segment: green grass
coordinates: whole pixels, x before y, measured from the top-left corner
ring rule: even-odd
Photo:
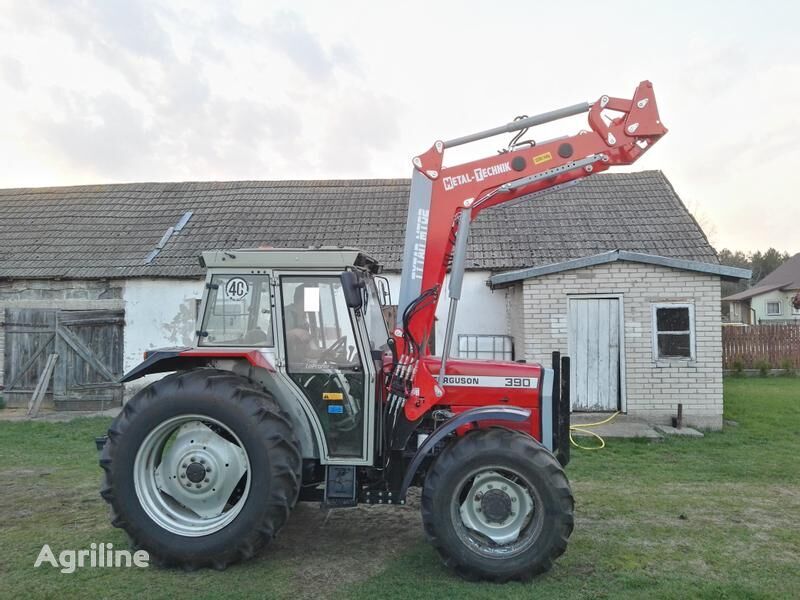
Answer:
[[[737,422],[720,433],[709,433],[702,439],[669,439],[658,444],[640,440],[610,440],[605,450],[593,452],[574,451],[568,470],[576,501],[576,526],[567,552],[551,572],[528,585],[475,585],[451,580],[436,563],[434,553],[422,547],[378,576],[350,590],[353,597],[370,598],[384,589],[383,598],[414,596],[435,598],[450,595],[460,597],[535,598],[797,598],[800,591],[800,380],[785,378],[728,380],[725,385],[725,418]]]
[[[236,597],[249,594],[276,598],[319,597],[358,598],[632,598],[788,598],[800,595],[800,380],[796,378],[730,379],[725,384],[725,417],[739,423],[699,439],[671,439],[661,442],[610,440],[605,450],[592,452],[575,451],[568,471],[576,500],[576,526],[568,550],[551,572],[529,584],[471,584],[460,581],[443,568],[417,528],[397,542],[382,530],[382,512],[361,523],[359,512],[334,513],[330,522],[344,528],[326,537],[288,532],[277,549],[223,573],[208,570],[194,573],[155,569],[83,569],[67,576],[48,566],[33,569],[34,560],[45,542],[55,550],[87,548],[93,541],[125,546],[124,533],[109,526],[104,507],[97,494],[99,475],[92,439],[108,424],[105,419],[83,419],[68,423],[0,423],[0,596],[9,597]],[[353,560],[354,549],[347,539],[362,540],[363,552],[379,557],[368,564]],[[409,526],[420,528],[415,513],[408,508],[404,514]],[[302,546],[289,553],[286,543]],[[300,514],[316,516],[310,508]]]

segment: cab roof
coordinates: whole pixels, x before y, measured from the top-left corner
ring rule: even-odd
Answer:
[[[207,268],[262,268],[285,269],[338,269],[343,270],[349,267],[358,267],[376,274],[381,272],[382,267],[377,261],[357,248],[319,247],[317,248],[259,248],[205,251],[200,255],[200,265]]]

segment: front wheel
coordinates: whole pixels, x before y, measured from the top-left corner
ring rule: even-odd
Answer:
[[[211,369],[200,369],[172,375],[150,385],[130,400],[111,425],[100,461],[105,473],[101,495],[110,505],[113,524],[127,531],[135,546],[147,550],[156,562],[191,569],[206,566],[225,568],[228,564],[250,557],[282,527],[298,497],[301,463],[299,448],[290,423],[269,394],[248,380],[228,372]]]
[[[467,580],[484,579],[493,581],[526,580],[551,568],[554,560],[564,552],[573,527],[574,504],[568,481],[560,465],[550,452],[532,438],[524,434],[504,429],[496,428],[470,433],[449,445],[435,461],[425,480],[422,498],[422,517],[428,539],[436,547],[445,564]]]

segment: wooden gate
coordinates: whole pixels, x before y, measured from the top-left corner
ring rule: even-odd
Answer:
[[[119,383],[123,366],[123,344],[124,310],[97,310],[5,309],[5,389],[3,393],[9,406],[23,407],[27,405],[50,354],[55,353],[58,357],[45,404],[53,405],[60,410],[96,410],[122,404],[123,385]]]

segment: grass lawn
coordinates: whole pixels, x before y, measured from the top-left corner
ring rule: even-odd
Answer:
[[[606,449],[595,452],[575,451],[568,471],[576,500],[576,527],[569,547],[552,572],[528,584],[489,585],[463,583],[445,570],[424,540],[416,508],[377,507],[332,513],[328,522],[315,507],[301,506],[277,542],[255,560],[223,572],[203,571],[192,573],[154,569],[84,569],[66,575],[47,565],[34,570],[33,562],[45,542],[55,550],[88,548],[93,541],[125,547],[125,535],[108,524],[104,505],[96,493],[100,476],[92,439],[108,425],[106,419],[83,419],[67,423],[0,423],[0,597],[160,597],[227,598],[248,594],[277,598],[318,597],[357,598],[600,598],[800,598],[800,378],[729,379],[725,384],[725,417],[738,423],[699,439],[671,439],[661,442],[610,440]]]

